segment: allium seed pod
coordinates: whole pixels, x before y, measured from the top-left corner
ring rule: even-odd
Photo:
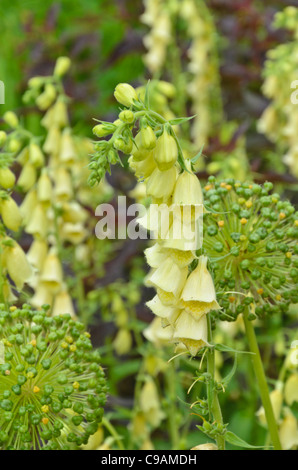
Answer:
[[[92,350],[92,345],[88,333],[84,332],[83,324],[72,320],[70,315],[65,314],[53,317],[48,316],[46,307],[37,313],[25,304],[20,310],[13,307],[8,312],[2,304],[0,310],[0,340],[4,345],[4,364],[0,365],[0,450],[62,450],[75,449],[88,442],[90,436],[96,433],[103,414],[107,391],[105,378],[98,353]]]
[[[269,195],[273,185],[266,182],[263,187],[256,184],[241,183],[230,180],[216,182],[212,176],[204,190],[205,207],[210,212],[204,215],[204,246],[210,257],[210,261],[213,268],[216,287],[217,292],[224,292],[217,298],[224,311],[219,315],[222,320],[234,320],[249,305],[251,312],[251,319],[279,312],[287,312],[290,303],[298,303],[297,281],[298,277],[298,249],[297,245],[298,231],[298,216],[290,202],[281,200],[278,194]]]

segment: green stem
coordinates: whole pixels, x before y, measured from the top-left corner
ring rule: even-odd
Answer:
[[[248,320],[248,312],[246,311],[243,316],[245,325],[247,340],[248,338],[249,347],[251,352],[255,354],[252,355],[252,361],[254,368],[255,373],[258,383],[262,402],[265,412],[266,419],[269,431],[273,445],[275,450],[282,450],[278,432],[278,429],[273,410],[272,404],[270,399],[268,386],[259,349],[255,332],[252,322]]]
[[[176,419],[177,415],[176,406],[176,396],[177,398],[176,389],[176,385],[175,378],[176,374],[175,361],[171,361],[167,370],[166,377],[167,386],[169,397],[169,407],[168,412],[169,426],[171,438],[172,446],[172,450],[178,450],[179,446],[179,436],[177,423]]]
[[[215,352],[214,348],[209,348],[207,354],[207,370],[211,377],[207,387],[207,392],[209,408],[209,412],[213,417],[215,421],[223,426],[223,419],[220,405],[217,392],[215,388]],[[216,439],[218,450],[225,450],[225,440],[224,435],[217,435]],[[212,341],[212,336],[211,319],[209,314],[207,314],[208,328],[208,341],[211,345]]]
[[[102,424],[108,431],[111,435],[113,437],[114,437],[120,450],[125,450],[124,447],[123,442],[122,444],[121,438],[112,424],[105,418],[102,419]]]

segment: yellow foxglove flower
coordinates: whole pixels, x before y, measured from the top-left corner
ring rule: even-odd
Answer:
[[[38,309],[39,309],[44,305],[52,305],[53,298],[52,294],[48,288],[49,287],[41,282],[40,282],[35,290],[35,292],[32,298],[31,297],[30,304],[34,307]]]
[[[28,161],[23,167],[17,182],[18,186],[25,192],[28,192],[34,185],[36,183],[37,175],[36,167],[31,163]]]
[[[29,146],[29,157],[30,163],[36,167],[37,168],[44,166],[45,161],[44,156],[40,147],[36,144],[32,142]]]
[[[74,201],[70,201],[63,204],[62,208],[63,210],[63,221],[76,224],[74,223],[82,223],[86,221],[88,217],[88,213],[78,202]]]
[[[152,300],[147,302],[146,304],[152,311],[155,315],[163,319],[167,319],[169,324],[173,323],[177,318],[180,312],[182,312],[178,308],[166,305],[163,304],[160,299],[158,295],[155,295],[155,296]]]
[[[168,170],[174,166],[177,161],[178,157],[178,149],[176,141],[173,136],[168,133],[167,130],[164,130],[163,134],[157,139],[156,146],[154,150],[154,158],[158,167],[160,171],[164,171]]]
[[[37,204],[34,209],[31,217],[28,222],[26,226],[26,232],[34,236],[35,238],[38,237],[43,239],[46,238],[48,229],[48,222],[46,214],[46,210],[42,206],[41,204]]]
[[[208,346],[208,331],[206,314],[197,321],[186,311],[182,311],[179,316],[174,325],[174,330],[173,339],[183,343],[186,347],[192,356],[195,356],[199,350],[203,347]]]
[[[116,354],[120,356],[126,354],[131,350],[132,346],[132,337],[130,331],[125,328],[121,328],[118,332],[113,342],[113,344]]]
[[[41,270],[48,252],[48,246],[46,241],[44,240],[39,239],[35,239],[31,245],[29,250],[27,254],[27,258],[30,264],[34,267],[39,271]]]
[[[134,88],[130,85],[126,83],[121,83],[116,86],[115,90],[114,95],[117,101],[121,104],[127,107],[129,107],[133,104],[134,100],[138,101],[138,97],[136,92]]]
[[[181,307],[186,309],[188,313],[193,315],[194,319],[198,320],[211,310],[215,310],[220,309],[220,307],[216,300],[216,294],[212,277],[207,268],[207,264],[208,258],[205,256],[200,256],[197,268],[189,275],[181,295]]]
[[[140,394],[140,410],[144,413],[147,422],[153,426],[153,428],[157,428],[165,417],[165,415],[160,408],[160,401],[155,383],[149,376],[143,387]]]
[[[270,393],[270,398],[275,418],[278,422],[280,416],[282,404],[283,402],[283,395],[281,390],[277,388]],[[265,411],[263,407],[262,407],[258,410],[257,414],[258,418],[259,418],[260,422],[263,426],[267,426],[266,416],[265,415]]]
[[[178,176],[173,196],[173,204],[184,205],[194,205],[194,206],[203,204],[203,195],[200,182],[196,175],[191,172],[184,171]]]
[[[145,250],[144,252],[148,265],[153,268],[158,268],[162,262],[164,262],[168,256],[167,252],[162,250],[162,248],[161,244],[157,243],[155,243],[155,244]]]
[[[35,208],[38,202],[37,197],[37,193],[35,189],[27,193],[20,207],[20,211],[23,219],[24,224],[26,227],[28,223],[32,216],[33,211]]]
[[[69,129],[65,129],[62,134],[61,139],[60,160],[67,163],[71,163],[75,161],[77,156],[76,150],[75,150],[72,137]]]
[[[163,238],[165,238],[164,243],[164,248],[173,249],[183,251],[196,251],[202,247],[203,233],[203,226],[201,218],[199,216],[197,219],[193,218],[190,222],[191,216],[187,217],[185,222],[184,218],[175,217],[175,210],[173,210],[173,206],[171,205],[170,209],[172,216],[172,222],[167,233]]]
[[[62,268],[60,261],[58,257],[54,252],[50,252],[47,256],[45,260],[43,268],[41,274],[41,280],[43,284],[47,287],[52,294],[57,294],[62,286],[63,273]]]
[[[172,293],[175,297],[179,296],[184,285],[187,277],[188,269],[186,268],[180,269],[174,262],[171,258],[167,258],[157,269],[152,270],[149,274],[146,279],[146,285],[151,286],[158,287],[164,291]]]
[[[62,314],[69,314],[74,319],[76,319],[76,316],[72,300],[65,286],[63,286],[61,291],[56,295],[55,294],[52,311],[52,315],[55,316]]]
[[[147,195],[153,197],[157,199],[167,200],[172,194],[175,186],[177,174],[176,168],[173,165],[172,168],[162,171],[160,169],[156,168],[148,179],[147,182]]]
[[[143,144],[141,133],[140,132],[136,135],[135,139],[135,143],[134,141],[133,146],[131,153],[133,157],[134,161],[139,162],[143,161],[149,156],[150,150],[151,149],[146,148]]]
[[[293,373],[287,380],[285,384],[284,393],[286,403],[290,406],[295,402],[298,402],[298,373]]]
[[[288,450],[298,447],[298,422],[295,416],[288,410],[287,414],[283,420],[280,425],[279,431],[279,435],[281,444],[283,450]]]
[[[8,168],[0,168],[0,185],[5,189],[9,189],[13,187],[16,179],[14,173]]]
[[[165,252],[172,258],[175,263],[179,268],[183,268],[187,266],[194,260],[195,256],[193,252],[194,251],[186,250],[182,250],[170,248],[163,248],[163,252]]]
[[[9,229],[14,231],[18,231],[21,225],[22,221],[22,216],[19,208],[15,201],[9,195],[8,199],[2,199],[0,205],[0,210],[3,221],[5,226]]]
[[[147,328],[144,329],[143,334],[146,339],[151,342],[157,347],[167,346],[171,343],[173,336],[174,330],[172,326],[170,325],[166,327],[162,327],[162,318],[156,317]]]
[[[153,172],[156,168],[156,164],[154,159],[153,156],[153,152],[148,152],[147,157],[142,161],[137,161],[134,157],[133,155],[129,157],[128,161],[130,168],[134,171],[135,175],[138,180],[142,180],[148,178]]]
[[[159,238],[163,239],[168,232],[170,226],[172,222],[172,214],[168,205],[164,203],[164,204],[156,204],[150,204],[148,209],[144,215],[140,214],[140,216],[137,221],[140,226],[147,230],[150,230],[155,238]]]
[[[151,150],[155,148],[156,144],[156,136],[153,130],[150,126],[145,126],[147,127],[142,127],[140,133],[141,137],[141,141],[142,147],[148,150]]]
[[[65,240],[70,242],[75,245],[82,243],[83,240],[87,237],[88,233],[88,232],[81,223],[74,224],[72,223],[66,223],[62,224],[61,237]]]
[[[15,284],[18,290],[22,290],[24,283],[29,282],[33,274],[33,271],[24,252],[20,246],[16,243],[11,247],[6,247],[4,252],[5,264],[9,275]]]
[[[50,204],[52,197],[52,184],[51,180],[48,175],[47,170],[43,171],[38,181],[37,186],[37,195],[39,202],[46,204]]]
[[[69,120],[68,115],[67,106],[64,99],[58,99],[54,105],[53,108],[53,121],[52,125],[55,127],[60,128],[60,129],[68,126],[69,124]]]
[[[61,135],[60,130],[56,127],[51,127],[49,130],[46,140],[43,146],[43,151],[49,154],[59,155],[60,147]]]
[[[60,167],[56,173],[55,176],[55,182],[56,182],[54,190],[56,197],[61,200],[68,200],[72,198],[73,194],[73,188],[70,174],[65,168],[61,167]]]

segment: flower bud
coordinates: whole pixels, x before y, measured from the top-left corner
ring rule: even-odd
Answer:
[[[144,149],[150,150],[154,149],[156,145],[156,136],[153,130],[150,126],[145,126],[147,127],[142,127],[140,133],[141,131],[141,142]]]
[[[44,171],[43,171],[38,181],[37,186],[37,195],[39,202],[47,204],[49,204],[51,200],[52,196],[52,184],[50,179],[46,170]]]
[[[14,129],[18,127],[19,123],[18,118],[15,113],[11,111],[8,111],[4,114],[3,119],[10,127]]]
[[[71,61],[68,57],[64,57],[62,56],[57,59],[54,70],[54,76],[61,78],[62,77],[67,73],[71,65]]]
[[[125,328],[121,328],[118,332],[113,342],[113,345],[115,349],[116,354],[120,356],[123,355],[127,354],[131,349],[132,345],[132,340],[131,333]]]
[[[18,231],[20,227],[22,222],[22,218],[19,207],[18,206],[14,200],[10,197],[7,198],[9,199],[4,199],[1,201],[0,208],[1,215],[5,226],[9,229],[14,231]]]
[[[121,104],[127,107],[129,107],[133,105],[135,100],[136,101],[139,99],[135,90],[131,85],[125,83],[121,83],[116,86],[115,90],[114,95],[117,101]]]
[[[33,142],[31,142],[29,146],[29,157],[30,163],[36,167],[37,168],[44,166],[44,156],[39,146]]]
[[[0,185],[5,189],[9,189],[13,187],[15,183],[15,176],[13,172],[8,168],[0,168]]]
[[[41,95],[40,94],[36,100],[36,104],[40,110],[45,110],[49,108],[52,104],[56,98],[56,89],[54,85],[50,83],[45,86],[45,90]]]
[[[132,124],[134,121],[134,113],[130,110],[125,110],[119,113],[119,119],[125,123]]]
[[[36,181],[37,175],[36,167],[28,161],[24,166],[20,174],[19,178],[17,182],[18,185],[22,191],[27,192],[33,187]]]
[[[164,171],[169,170],[176,162],[178,158],[178,149],[177,144],[173,136],[168,133],[165,129],[163,133],[157,140],[156,147],[154,151],[154,158],[160,171]]]
[[[159,199],[167,200],[172,194],[175,186],[177,173],[175,167],[169,169],[164,171],[160,171],[157,167],[152,174],[148,179],[147,184],[147,195]]]

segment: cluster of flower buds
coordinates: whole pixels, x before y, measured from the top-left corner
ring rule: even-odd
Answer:
[[[223,320],[233,321],[248,306],[250,310],[250,319],[278,312],[286,312],[290,304],[298,301],[297,281],[298,277],[297,241],[298,233],[298,216],[290,202],[281,200],[279,195],[275,193],[270,193],[273,187],[272,183],[267,182],[262,186],[256,184],[242,183],[233,180],[217,181],[214,177],[210,177],[208,182],[204,189],[205,203],[208,212],[204,217],[204,247],[210,257],[210,262],[214,272],[214,277],[220,305],[224,309],[217,315]]]
[[[7,136],[2,133],[0,139],[4,146],[3,151],[14,155],[21,168],[15,187],[26,195],[19,210],[11,196],[4,194],[1,204],[3,223],[10,229],[16,231],[22,223],[26,232],[33,237],[33,242],[26,256],[36,272],[29,282],[35,293],[31,300],[33,307],[39,308],[44,304],[50,304],[53,308],[53,314],[65,312],[75,315],[73,303],[64,278],[62,248],[72,246],[77,257],[88,257],[88,231],[89,217],[84,205],[98,205],[100,194],[95,194],[87,184],[88,162],[88,153],[93,149],[91,140],[74,136],[69,123],[67,104],[68,100],[63,91],[62,79],[70,65],[69,59],[62,57],[57,60],[53,76],[32,78],[29,82],[29,90],[25,94],[25,101],[33,99],[38,108],[45,112],[41,122],[46,131],[45,141],[23,128],[15,114],[11,112],[4,114],[4,120],[12,131]],[[4,187],[15,182],[14,175],[4,165],[0,172],[0,184],[3,180]],[[21,276],[29,270],[18,270],[16,276],[10,275],[18,288],[22,286]],[[11,253],[9,257],[11,265],[13,257]]]
[[[291,6],[287,6],[283,11],[276,14],[275,21],[275,26],[279,28],[285,28],[294,33],[294,39],[284,44],[279,45],[268,52],[264,70],[265,80],[263,87],[263,91],[265,95],[271,102],[262,115],[258,123],[258,130],[263,133],[272,141],[278,145],[280,153],[283,155],[283,161],[289,166],[290,170],[294,176],[298,177],[298,143],[297,134],[298,112],[297,82],[298,26],[298,8]]]
[[[5,450],[62,450],[73,449],[87,443],[90,436],[96,433],[103,414],[107,390],[105,378],[98,353],[93,350],[89,333],[85,332],[83,324],[72,320],[70,315],[48,316],[47,306],[37,313],[26,304],[21,308],[11,307],[8,311],[0,304],[0,338],[4,351],[4,356],[0,366],[0,449]]]
[[[185,161],[173,127],[177,122],[167,121],[149,108],[147,100],[142,104],[131,85],[121,84],[116,87],[115,96],[118,102],[131,109],[122,111],[119,116],[121,123],[114,132],[109,142],[102,142],[111,147],[118,157],[117,149],[130,154],[129,165],[138,179],[144,182],[147,197],[151,197],[151,203],[145,215],[139,219],[140,226],[153,233],[157,242],[145,251],[148,264],[152,268],[146,279],[146,285],[154,287],[157,292],[153,300],[147,304],[157,317],[152,327],[157,323],[159,331],[163,328],[163,335],[170,341],[183,345],[194,356],[201,348],[207,345],[207,313],[218,308],[215,291],[212,278],[207,268],[207,256],[202,256],[196,260],[196,251],[201,248],[203,197],[200,182],[193,172],[190,161]],[[133,127],[138,121],[139,127],[135,137],[132,133]],[[129,131],[129,141],[125,141],[125,137]],[[99,124],[107,128],[107,124]]]

